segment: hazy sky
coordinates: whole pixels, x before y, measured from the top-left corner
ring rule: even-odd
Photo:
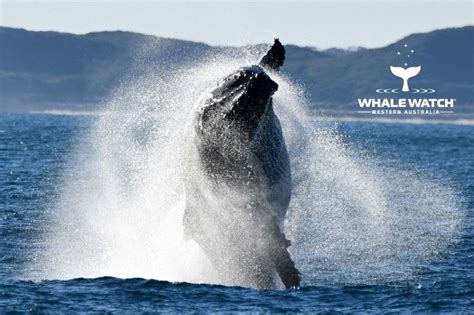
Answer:
[[[354,46],[377,47],[386,45],[414,32],[424,32],[447,27],[473,25],[473,1],[350,1],[219,1],[117,1],[106,0],[98,1],[46,1],[0,0],[0,22],[2,26],[18,27],[34,30],[52,30],[84,34],[91,31],[112,30],[124,30],[222,45],[242,45],[251,43],[268,42],[276,35],[285,43],[314,46],[321,48]]]

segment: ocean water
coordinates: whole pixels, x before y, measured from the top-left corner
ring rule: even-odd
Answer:
[[[140,116],[85,116],[1,113],[0,122],[0,312],[15,311],[51,312],[62,311],[121,311],[218,312],[237,311],[260,312],[474,312],[474,127],[469,125],[429,124],[400,124],[312,121],[301,124],[291,123],[286,113],[280,113],[291,155],[295,186],[285,231],[293,243],[291,251],[303,278],[302,287],[294,290],[262,290],[221,286],[209,263],[196,245],[182,239],[180,223],[181,207],[179,183],[183,178],[178,173],[176,142],[166,145],[170,139],[179,139],[179,135],[167,135],[168,125],[157,116],[148,120]],[[304,134],[294,131],[304,127]]]

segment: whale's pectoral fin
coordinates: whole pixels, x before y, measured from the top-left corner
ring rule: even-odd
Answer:
[[[275,254],[275,268],[281,279],[286,288],[296,288],[300,286],[301,276],[300,278],[300,273],[296,267],[287,249],[288,245],[283,245],[278,248]]]
[[[273,244],[270,249],[270,258],[271,256],[276,270],[286,288],[295,288],[299,287],[301,279],[300,273],[296,267],[294,262],[291,257],[288,251],[288,247],[292,244],[279,229],[278,225],[274,224],[270,233],[273,235]]]
[[[261,67],[275,71],[278,71],[279,69],[283,64],[285,59],[285,51],[284,47],[281,43],[278,38],[275,38],[274,43],[270,50],[267,53],[261,60],[259,64]]]

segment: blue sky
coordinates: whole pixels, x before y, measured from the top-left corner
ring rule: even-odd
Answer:
[[[109,0],[95,1],[46,1],[0,0],[0,22],[1,26],[20,27],[32,30],[51,30],[83,34],[91,31],[114,30],[126,30],[156,35],[204,42],[216,45],[243,45],[252,43],[269,42],[275,36],[280,37],[284,43],[290,43],[306,46],[315,46],[320,48],[357,46],[378,47],[386,45],[414,32],[424,32],[447,27],[473,25],[473,1],[407,1],[280,1],[176,1],[172,2],[160,1],[113,1]]]

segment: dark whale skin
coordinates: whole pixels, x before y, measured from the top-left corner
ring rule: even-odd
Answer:
[[[278,85],[272,80],[261,66],[252,66],[239,69],[222,79],[215,88],[206,92],[194,109],[190,130],[191,138],[188,155],[186,186],[186,207],[183,220],[186,235],[193,239],[199,244],[215,267],[222,282],[226,285],[234,285],[258,288],[274,288],[274,274],[276,270],[286,288],[299,286],[300,276],[287,250],[290,244],[281,230],[291,196],[291,175],[289,159],[279,120],[273,110],[272,95],[278,90]],[[270,71],[276,69],[269,67]]]

